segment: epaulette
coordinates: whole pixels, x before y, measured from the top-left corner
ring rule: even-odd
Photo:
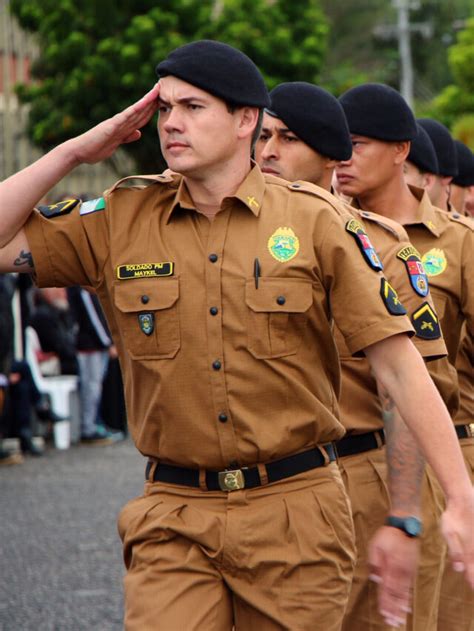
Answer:
[[[322,199],[332,206],[339,214],[346,214],[350,213],[341,200],[328,191],[314,184],[303,181],[295,181],[297,182],[288,183],[287,186],[290,190],[310,194]]]
[[[462,215],[457,212],[449,212],[451,213],[447,213],[449,218],[456,223],[464,225],[472,231],[474,230],[474,219]]]
[[[143,189],[156,184],[170,183],[174,182],[174,178],[169,171],[162,174],[152,175],[134,175],[125,177],[117,181],[111,188],[106,191],[106,194],[110,194],[115,190],[121,188],[139,188]],[[135,183],[134,182],[138,183],[138,187]]]
[[[399,241],[408,241],[409,239],[408,234],[401,224],[384,216],[371,212],[351,207],[365,221],[370,221],[377,224],[393,235],[396,236]]]

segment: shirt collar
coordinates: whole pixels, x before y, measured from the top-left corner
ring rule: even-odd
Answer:
[[[421,224],[425,226],[432,234],[438,238],[443,231],[443,227],[440,222],[436,211],[429,198],[428,194],[424,189],[409,185],[410,190],[419,202],[416,214],[413,220],[405,223],[404,225],[412,225]]]
[[[262,202],[265,190],[265,179],[257,164],[252,159],[252,167],[248,174],[234,195],[224,199],[236,199],[243,203],[255,216],[259,215]],[[190,195],[183,176],[179,175],[173,175],[173,179],[169,186],[178,189],[168,212],[167,222],[168,224],[177,208],[196,210]]]

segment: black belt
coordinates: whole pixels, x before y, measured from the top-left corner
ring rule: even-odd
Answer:
[[[313,449],[303,452],[266,464],[265,467],[269,483],[278,481],[318,467],[324,466],[328,461],[334,461],[336,457],[333,445],[329,443],[320,447],[327,453],[326,458],[319,449]],[[226,491],[239,490],[245,488],[254,488],[262,485],[259,473],[258,467],[244,468],[220,471],[205,471],[205,479],[207,490],[221,490]],[[200,484],[200,470],[159,463],[155,467],[152,480],[199,488]],[[146,479],[148,479],[153,462],[149,461],[146,468]]]
[[[456,433],[459,439],[468,438],[474,437],[474,424],[469,424],[471,425],[456,425],[455,427]]]
[[[383,429],[376,431],[362,434],[345,436],[338,441],[335,441],[334,445],[338,457],[353,455],[371,450],[376,449],[385,444],[385,435]]]

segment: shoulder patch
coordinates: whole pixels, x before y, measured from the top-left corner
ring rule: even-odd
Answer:
[[[93,213],[102,210],[106,209],[106,203],[104,197],[94,199],[83,202],[81,206],[79,211],[80,215],[84,215]]]
[[[423,339],[432,340],[439,339],[441,336],[441,332],[438,318],[434,310],[429,303],[425,302],[411,315],[411,321],[416,332],[416,336]]]
[[[390,284],[384,276],[381,280],[381,288],[380,293],[383,301],[387,309],[391,315],[406,315],[407,311],[401,302],[396,291]]]
[[[451,213],[447,213],[449,218],[453,221],[459,224],[463,225],[468,228],[472,231],[474,231],[474,219],[462,215],[457,212],[449,212]]]
[[[414,246],[408,245],[400,250],[397,254],[397,257],[405,262],[405,264],[410,282],[412,287],[417,294],[425,298],[429,293],[429,285],[427,276],[419,253]]]
[[[371,268],[377,271],[383,270],[383,266],[361,222],[355,219],[349,219],[347,222],[345,227],[346,231],[353,235],[366,261]]]
[[[68,214],[79,204],[80,200],[77,198],[71,198],[73,199],[64,200],[55,204],[38,206],[39,212],[45,217],[49,219]]]

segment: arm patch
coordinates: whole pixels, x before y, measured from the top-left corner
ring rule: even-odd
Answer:
[[[389,283],[384,276],[381,280],[381,288],[380,293],[383,301],[389,313],[394,316],[405,315],[407,314],[407,311],[401,302],[396,291]]]
[[[398,258],[404,261],[408,274],[409,279],[412,287],[417,294],[425,298],[429,293],[429,285],[426,273],[418,251],[412,246],[408,246],[401,249],[397,254],[397,258]]]
[[[362,224],[357,219],[349,219],[346,224],[345,228],[355,239],[366,261],[371,268],[377,271],[383,271],[383,266]]]
[[[416,333],[416,336],[422,339],[431,340],[439,339],[441,336],[441,332],[438,318],[435,312],[428,302],[424,302],[411,316],[411,321]]]
[[[55,204],[38,206],[39,211],[45,218],[51,219],[59,216],[68,214],[79,204],[80,200],[76,198],[65,200],[59,202]]]

